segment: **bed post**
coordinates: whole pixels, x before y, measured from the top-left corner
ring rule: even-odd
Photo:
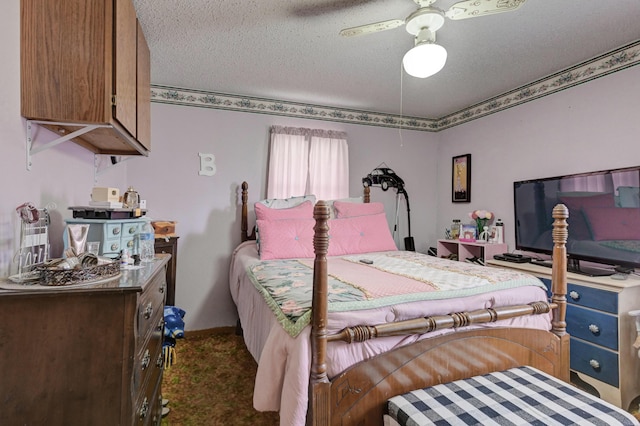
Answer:
[[[564,381],[570,384],[570,337],[566,330],[566,304],[567,282],[567,260],[566,243],[568,236],[567,222],[568,214],[568,208],[563,204],[557,204],[552,211],[552,216],[554,219],[552,237],[554,244],[553,252],[552,275],[552,294],[551,301],[555,306],[552,311],[552,317],[551,332],[558,337],[558,345],[557,361],[555,365],[555,376]]]
[[[370,188],[369,186],[365,186],[363,192],[363,202],[365,203],[369,203],[370,201]]]
[[[309,406],[307,413],[307,424],[318,426],[330,426],[330,397],[329,389],[330,385],[327,374],[326,361],[328,303],[328,277],[326,256],[328,251],[329,239],[328,230],[329,206],[323,201],[319,201],[314,208],[314,217],[316,221],[313,241],[315,254],[313,280],[312,318],[311,343],[312,357],[310,381]]]
[[[566,310],[567,274],[567,262],[566,243],[568,236],[567,224],[568,210],[564,204],[557,204],[552,211],[552,216],[554,220],[552,235],[554,245],[553,252],[552,275],[552,295],[551,302],[557,305],[553,310],[552,330],[556,335],[562,336],[566,334]]]
[[[241,195],[242,204],[241,219],[241,241],[254,240],[256,239],[255,231],[254,229],[250,235],[248,232],[248,209],[247,205],[248,201],[248,184],[245,180],[240,187],[242,188]]]
[[[247,209],[248,193],[248,185],[246,181],[244,181],[241,186],[242,190],[241,197],[242,202],[241,225],[241,242],[247,241],[248,237],[247,235],[248,227],[248,217],[247,219],[248,213]]]

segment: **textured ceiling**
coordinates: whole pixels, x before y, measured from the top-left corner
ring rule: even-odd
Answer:
[[[447,20],[437,34],[438,42],[448,50],[448,61],[441,72],[427,79],[419,79],[403,74],[401,67],[402,56],[413,46],[413,38],[403,27],[358,37],[343,38],[337,33],[343,28],[392,19],[403,19],[418,7],[411,0],[133,0],[151,51],[151,84],[223,93],[427,118],[440,118],[640,39],[640,0],[527,0],[520,9],[512,12],[456,21]],[[439,0],[432,5],[446,11],[456,0]]]

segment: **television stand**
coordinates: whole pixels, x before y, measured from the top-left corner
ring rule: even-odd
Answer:
[[[604,276],[608,276],[613,275],[616,271],[612,269],[606,269],[598,267],[585,266],[581,266],[580,261],[576,259],[569,258],[567,265],[567,271],[583,275],[594,277]]]
[[[610,276],[616,273],[616,271],[611,269],[606,269],[603,267],[586,266],[580,265],[580,261],[575,259],[568,259],[567,267],[567,271],[578,274],[593,277],[601,277]],[[551,260],[539,260],[533,259],[530,263],[540,266],[551,268],[552,264]]]

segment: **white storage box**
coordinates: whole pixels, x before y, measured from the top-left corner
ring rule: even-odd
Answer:
[[[100,187],[94,187],[91,196],[91,200],[95,202],[118,202],[120,196],[118,188]]]

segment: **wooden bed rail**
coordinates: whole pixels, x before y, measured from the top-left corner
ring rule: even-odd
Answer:
[[[344,328],[341,332],[327,336],[327,341],[360,342],[376,338],[417,334],[424,334],[439,330],[450,329],[491,322],[523,316],[549,313],[557,305],[544,302],[533,302],[532,304],[482,309],[466,312],[447,314],[381,324],[373,326],[362,325]]]

